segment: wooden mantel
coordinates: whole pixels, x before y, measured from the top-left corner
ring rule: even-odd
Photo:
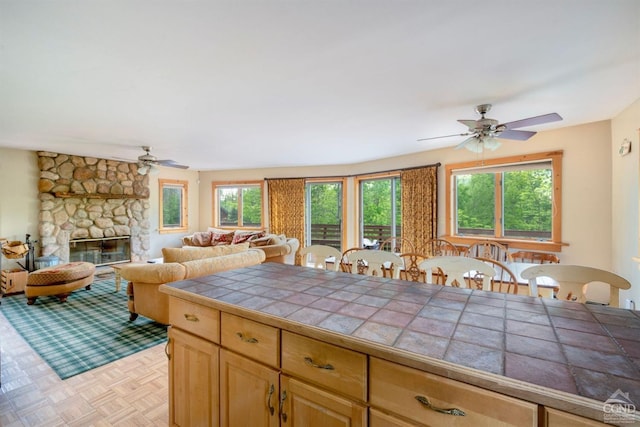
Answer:
[[[101,193],[86,193],[64,192],[52,192],[53,195],[58,198],[77,198],[100,199],[148,199],[150,196],[146,196],[123,194]]]

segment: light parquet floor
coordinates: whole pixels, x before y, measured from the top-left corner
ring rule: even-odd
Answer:
[[[63,381],[55,373],[29,346],[0,312],[0,348],[1,354],[0,427],[63,426],[168,426],[168,366],[163,344],[151,348]]]

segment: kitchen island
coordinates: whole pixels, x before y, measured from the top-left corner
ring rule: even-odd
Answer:
[[[328,417],[350,420],[343,425],[413,425],[468,420],[470,425],[491,425],[496,422],[519,425],[562,425],[570,422],[585,423],[595,420],[632,425],[640,421],[633,403],[640,402],[640,316],[634,311],[539,298],[423,284],[398,280],[363,276],[274,263],[268,263],[161,286],[161,291],[170,295],[171,326],[169,337],[171,406],[170,415],[173,425],[184,425],[207,418],[210,425],[225,425],[248,414],[241,402],[253,400],[264,408],[263,418],[249,420],[254,425],[296,425],[295,420]],[[613,407],[603,404],[612,397],[629,401]],[[193,398],[197,388],[199,399]]]

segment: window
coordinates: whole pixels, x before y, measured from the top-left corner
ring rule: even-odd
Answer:
[[[342,251],[342,234],[343,208],[344,204],[343,193],[343,181],[307,181],[306,186],[305,209],[306,245],[317,244],[331,246]]]
[[[241,183],[213,183],[214,195],[214,211],[215,225],[219,227],[240,228],[264,228],[263,221],[263,182],[245,182]]]
[[[379,243],[391,237],[400,237],[401,221],[401,196],[400,177],[396,175],[392,176],[373,176],[359,179],[360,209],[360,233],[362,246],[368,246],[372,243]]]
[[[159,233],[187,231],[188,226],[188,212],[187,208],[188,182],[177,180],[169,180],[159,179],[160,195],[160,222]]]
[[[560,250],[561,242],[560,208],[561,204],[561,164],[562,152],[555,152],[498,159],[484,160],[480,166],[477,162],[450,165],[446,166],[447,184],[447,229],[456,242],[467,243],[480,237],[503,241],[510,247],[519,248]]]

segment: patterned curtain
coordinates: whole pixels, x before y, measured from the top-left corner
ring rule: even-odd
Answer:
[[[429,240],[437,237],[437,175],[438,165],[427,166],[427,167],[408,169],[401,172],[401,186],[402,196],[401,200],[402,230],[402,236],[412,241],[415,247],[421,247]]]
[[[284,234],[288,237],[296,237],[300,242],[300,247],[304,247],[305,217],[305,180],[301,178],[294,179],[273,179],[267,180],[268,187],[270,230],[271,233],[280,234]],[[299,255],[296,255],[296,265],[300,265]]]

